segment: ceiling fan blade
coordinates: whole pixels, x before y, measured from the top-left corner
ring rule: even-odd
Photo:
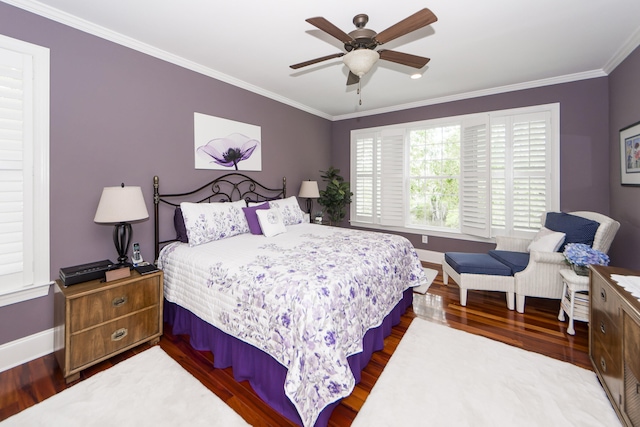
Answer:
[[[330,55],[329,55],[311,60],[296,64],[290,66],[290,68],[294,69],[298,69],[306,66],[321,62],[327,60],[344,56],[346,54],[344,53],[338,53]]]
[[[351,72],[350,71],[348,77],[347,82],[347,86],[350,85],[357,84],[360,80],[360,78],[358,76]]]
[[[425,66],[430,60],[430,58],[389,50],[379,50],[377,51],[380,55],[380,59],[389,61],[419,69]]]
[[[379,33],[375,37],[375,39],[378,44],[382,44],[390,41],[404,35],[437,21],[437,18],[434,13],[427,8],[421,10]]]
[[[315,17],[313,18],[306,19],[306,21],[321,30],[332,36],[340,41],[345,44],[353,41],[353,38],[330,22],[322,17]]]

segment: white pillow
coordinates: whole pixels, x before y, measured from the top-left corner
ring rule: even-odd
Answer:
[[[538,232],[528,247],[529,252],[534,251],[532,250],[543,252],[557,252],[564,242],[566,234],[561,232],[556,232],[546,228],[542,227]]]
[[[269,201],[269,205],[271,209],[278,209],[282,215],[284,223],[284,225],[293,225],[302,223],[304,220],[304,211],[301,210],[298,202],[296,196],[292,196],[285,199],[281,199]]]
[[[182,202],[180,205],[182,212],[188,237],[189,245],[194,246],[213,241],[249,232],[249,227],[242,209],[246,204],[244,200],[234,202],[198,203]]]
[[[281,212],[277,209],[269,209],[267,210],[256,210],[256,214],[261,228],[264,236],[267,237],[271,237],[286,232],[286,228],[284,224],[283,219]]]

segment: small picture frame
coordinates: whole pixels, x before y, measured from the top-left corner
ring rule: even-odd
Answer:
[[[621,185],[631,185],[640,186],[640,121],[620,130],[621,169]]]

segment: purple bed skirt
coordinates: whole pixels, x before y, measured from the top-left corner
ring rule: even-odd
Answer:
[[[248,380],[256,393],[267,403],[282,415],[299,425],[303,424],[295,407],[284,393],[284,385],[287,369],[263,351],[223,332],[181,307],[165,300],[164,309],[164,321],[171,325],[173,334],[186,334],[190,336],[190,344],[194,349],[202,351],[211,351],[214,356],[214,368],[222,368],[232,367],[234,378],[238,381]],[[361,378],[361,372],[370,360],[372,353],[384,348],[384,338],[390,334],[393,326],[399,323],[401,317],[412,303],[413,295],[413,288],[409,288],[403,293],[403,298],[394,308],[379,327],[370,330],[364,335],[363,352],[349,356],[348,360],[357,384]],[[326,407],[319,416],[315,426],[320,427],[326,426],[333,410],[339,404],[339,400]]]

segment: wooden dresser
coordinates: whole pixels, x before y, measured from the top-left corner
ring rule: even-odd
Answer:
[[[142,276],[133,270],[130,277],[106,283],[96,280],[70,286],[65,288],[60,281],[56,281],[54,300],[54,310],[55,322],[54,337],[55,355],[67,383],[78,379],[82,370],[115,355],[145,342],[156,344],[162,335],[163,319],[163,275],[161,271]]]
[[[640,302],[627,291],[611,279],[610,274],[629,275],[640,275],[640,272],[613,267],[591,266],[590,293],[589,354],[596,373],[621,421],[627,426],[640,427]]]

